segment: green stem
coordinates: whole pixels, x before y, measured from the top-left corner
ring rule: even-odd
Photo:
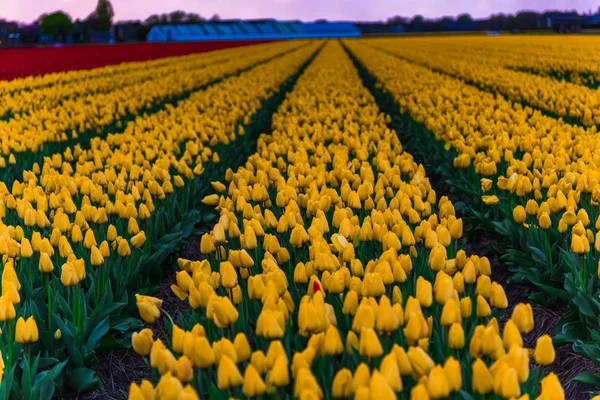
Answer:
[[[47,289],[47,297],[48,317],[48,326],[49,332],[52,332],[52,326],[51,319],[52,309],[51,288],[51,282],[50,273],[46,273]]]

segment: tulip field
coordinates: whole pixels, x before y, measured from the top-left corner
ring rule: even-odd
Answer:
[[[0,243],[2,282],[0,301],[0,400],[68,398],[191,399],[267,398],[332,399],[600,399],[600,341],[600,141],[595,138],[600,119],[600,41],[593,37],[516,36],[512,37],[434,36],[256,43],[132,45],[131,51],[106,46],[102,56],[84,48],[50,49],[13,50],[14,74],[0,65]],[[142,378],[128,380],[119,398],[107,395],[111,383],[98,373],[104,354],[125,350]],[[541,330],[536,311],[546,307],[560,314],[550,329]],[[562,349],[586,361],[576,373],[565,374],[560,364],[568,362]],[[22,63],[38,51],[52,56],[29,70]],[[483,236],[494,244],[483,252],[476,249]],[[197,258],[183,252],[185,245],[196,248]],[[527,288],[527,296],[517,296],[514,287]]]

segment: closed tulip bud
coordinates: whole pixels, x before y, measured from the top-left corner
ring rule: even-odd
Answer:
[[[424,277],[419,276],[416,283],[416,297],[422,307],[430,307],[433,301],[432,287],[431,283],[423,278]]]
[[[354,396],[354,400],[370,400],[371,398],[370,394],[369,389],[367,386],[363,386],[356,389]]]
[[[552,372],[542,379],[541,384],[541,389],[539,398],[544,399],[549,399],[564,400],[565,396],[564,391],[556,374]]]
[[[131,254],[131,250],[129,244],[126,239],[121,239],[119,242],[117,252],[121,257],[126,257],[130,255]]]
[[[505,398],[515,398],[520,396],[521,392],[516,370],[512,368],[507,367],[503,374],[502,371],[497,372],[496,376],[495,385],[495,392]]]
[[[110,248],[108,243],[105,239],[100,245],[99,250],[104,259],[108,258],[110,255]]]
[[[268,380],[270,384],[274,386],[279,387],[285,386],[289,384],[289,377],[288,362],[286,357],[282,355],[277,358],[268,376]]]
[[[519,205],[513,209],[513,217],[515,221],[516,222],[520,224],[524,223],[527,215],[524,207],[520,205]]]
[[[584,240],[581,236],[574,234],[572,234],[571,243],[571,249],[574,253],[579,254],[583,254],[586,252],[585,249]]]
[[[162,300],[154,297],[148,296],[143,296],[136,293],[136,304],[139,312],[143,320],[148,323],[152,323],[156,321],[160,316],[160,311],[159,309],[162,305]]]
[[[499,284],[494,281],[491,285],[491,290],[490,303],[494,308],[504,309],[508,307],[508,300],[505,293],[504,288]]]
[[[266,357],[264,353],[262,351],[258,350],[258,351],[253,352],[251,356],[250,363],[257,371],[260,375],[261,375],[267,372],[268,366],[266,362]]]
[[[461,218],[459,218],[454,220],[450,226],[449,231],[452,238],[456,240],[461,238],[463,234],[463,222]]]
[[[134,332],[132,336],[132,344],[133,348],[137,354],[144,356],[148,356],[152,347],[153,341],[153,333],[151,329],[146,328],[139,332]]]
[[[408,375],[412,373],[412,366],[408,357],[405,351],[400,345],[394,344],[391,351],[395,355],[398,366],[399,371],[402,376]]]
[[[15,341],[24,344],[33,343],[37,342],[39,337],[37,325],[35,321],[31,315],[26,321],[21,317],[17,320],[15,336]]]
[[[218,366],[218,385],[219,389],[224,390],[236,387],[241,386],[243,382],[243,378],[237,367],[231,358],[230,359],[227,355],[223,355]]]
[[[430,371],[429,376],[427,382],[428,390],[430,397],[434,399],[449,397],[450,391],[447,378],[444,369],[440,366],[436,366]]]
[[[358,306],[358,296],[356,292],[352,290],[349,290],[346,295],[344,299],[344,301],[342,309],[342,313],[345,315],[350,315],[354,316],[357,310]]]
[[[20,255],[22,258],[30,258],[33,254],[33,250],[30,241],[26,238],[22,238],[21,240]]]
[[[206,369],[215,363],[215,353],[205,336],[197,336],[195,337],[190,337],[189,341],[184,339],[184,353],[189,356],[195,367]]]
[[[233,266],[230,262],[226,261],[227,262],[221,262],[220,265],[221,283],[223,287],[230,289],[236,286],[238,281],[236,272]]]
[[[39,270],[42,272],[49,273],[53,271],[54,267],[49,255],[47,253],[43,252],[41,254],[40,252],[39,265]]]
[[[251,363],[246,369],[242,388],[242,392],[245,396],[250,397],[255,397],[260,396],[266,392],[266,386],[259,373]]]
[[[224,328],[230,326],[238,320],[239,315],[237,310],[228,297],[224,297],[212,296],[218,298],[214,299],[213,306],[214,310],[213,316],[213,320],[218,328]],[[207,308],[207,315],[208,313],[208,306]]]
[[[212,236],[213,239],[215,244],[222,244],[226,242],[225,231],[223,225],[219,222],[213,227]]]
[[[400,289],[398,286],[394,286],[392,293],[392,304],[402,304],[402,294]]]
[[[355,332],[349,330],[346,339],[346,352],[350,354],[353,354],[354,350],[358,350],[360,346],[359,339]]]
[[[128,233],[131,235],[137,235],[140,230],[136,219],[132,217],[130,217],[128,221]]]
[[[465,298],[461,298],[460,304],[461,310],[461,316],[464,318],[468,318],[471,316],[472,312],[472,302],[470,297],[463,297]]]
[[[431,269],[435,271],[439,271],[445,267],[447,254],[446,255],[446,250],[443,246],[439,245],[433,248],[432,248],[429,254],[428,263]]]
[[[392,389],[383,375],[379,371],[375,370],[371,378],[369,386],[370,399],[392,400],[396,400],[397,396],[393,389]]]
[[[162,376],[158,383],[156,387],[156,398],[161,399],[169,400],[173,400],[180,399],[183,389],[182,384],[176,377],[172,376],[171,372],[168,372]]]
[[[328,355],[334,356],[342,353],[344,349],[344,346],[338,331],[336,327],[332,325],[330,325],[326,332],[324,341],[323,346],[323,351]]]
[[[428,400],[430,399],[428,391],[424,383],[419,383],[412,388],[410,392],[410,399],[413,400]]]
[[[403,332],[408,342],[412,344],[418,340],[421,336],[422,330],[422,325],[420,321],[419,314],[417,314],[412,316],[408,319],[408,323],[406,325],[403,329]]]
[[[139,248],[143,246],[146,241],[146,236],[144,231],[142,230],[130,239],[131,245],[135,248]]]
[[[483,296],[479,295],[477,297],[477,305],[476,307],[477,317],[482,318],[483,318],[487,317],[491,315],[491,309],[489,305]]]
[[[403,387],[396,357],[393,353],[390,353],[384,357],[380,365],[380,370],[381,374],[385,377],[387,382],[394,391],[397,392],[401,392]]]
[[[131,382],[128,400],[145,400],[148,398],[154,398],[155,396],[155,391],[153,387],[152,386],[152,391],[147,393],[142,390],[135,382]],[[144,382],[150,383],[148,381],[143,381],[142,386]]]
[[[2,295],[1,297],[0,295],[0,321],[7,321],[12,319],[16,317],[16,312],[13,304],[7,296]]]
[[[546,230],[551,227],[552,223],[549,214],[546,212],[542,212],[538,220],[539,225],[542,229]]]
[[[93,246],[97,245],[96,240],[93,231],[94,230],[88,229],[85,234],[84,242],[84,246],[88,249],[89,249]]]
[[[435,297],[436,302],[440,304],[445,304],[447,300],[451,298],[454,292],[454,284],[452,278],[444,272],[440,271],[436,276],[434,287],[434,291]]]
[[[79,282],[79,278],[76,271],[75,266],[70,261],[62,265],[61,272],[61,282],[64,286],[68,287],[77,285]]]
[[[2,294],[3,296],[8,298],[13,304],[17,304],[20,303],[20,296],[17,290],[17,289],[12,281],[7,279],[3,279],[1,283],[2,290]]]
[[[431,370],[435,365],[433,361],[430,357],[422,348],[418,347],[410,347],[407,353],[407,355],[410,361],[414,374],[418,377],[429,374]]]
[[[103,265],[104,261],[104,258],[100,252],[100,250],[95,246],[94,245],[91,249],[90,261],[93,266],[98,266]]]
[[[465,343],[464,331],[462,325],[459,323],[453,323],[450,328],[448,334],[448,347],[452,349],[461,349],[464,347]]]
[[[531,306],[532,305],[520,303],[515,306],[511,318],[522,334],[528,333],[532,331],[534,327],[534,323],[533,314]]]
[[[543,335],[537,339],[535,351],[534,356],[536,363],[543,366],[548,365],[554,362],[555,358],[555,351],[553,346],[551,337],[547,335]]]
[[[216,249],[215,244],[211,235],[207,233],[202,236],[200,245],[200,249],[202,253],[207,255],[212,253],[217,250]]]
[[[251,348],[247,338],[244,333],[240,332],[236,336],[233,343],[236,353],[238,362],[245,362],[250,358],[251,354]]]
[[[459,362],[455,359],[453,357],[449,357],[446,361],[444,365],[444,370],[448,383],[449,388],[451,392],[457,392],[461,389],[462,385],[462,375],[461,366]]]
[[[350,398],[354,393],[352,385],[353,378],[350,370],[346,368],[343,368],[338,371],[333,380],[332,385],[332,396],[336,398]]]
[[[244,230],[244,235],[240,238],[244,239],[242,241],[242,247],[247,250],[251,250],[256,249],[257,245],[257,239],[256,234],[254,230],[251,226],[246,226]]]
[[[494,378],[485,364],[482,360],[478,358],[472,365],[472,387],[473,391],[479,394],[488,394],[493,390],[494,386]]]
[[[503,344],[505,349],[508,350],[514,345],[521,347],[523,346],[523,340],[518,328],[515,324],[511,318],[506,323],[504,328],[503,337]]]
[[[382,277],[379,273],[366,273],[362,285],[362,295],[365,297],[379,297],[385,293],[385,286],[383,282]]]
[[[453,286],[454,288],[459,294],[464,292],[464,278],[463,274],[459,271],[460,272],[456,272],[452,278]]]
[[[360,342],[359,347],[361,356],[369,358],[375,358],[381,356],[383,353],[383,349],[379,340],[378,336],[372,328],[362,328],[360,336]]]
[[[399,317],[394,309],[391,304],[390,300],[385,295],[381,297],[379,307],[377,311],[376,320],[376,326],[377,330],[381,333],[385,332],[390,333],[394,331],[398,328],[401,323]],[[402,314],[402,309],[400,305],[398,305],[399,313]]]
[[[185,383],[189,382],[193,379],[194,373],[190,359],[184,355],[179,358],[175,364],[175,374],[180,381]]]

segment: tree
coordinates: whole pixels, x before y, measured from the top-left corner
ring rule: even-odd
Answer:
[[[186,12],[179,10],[170,13],[169,16],[170,23],[175,24],[181,24],[186,16]]]
[[[519,29],[535,29],[539,27],[540,23],[540,16],[538,13],[530,11],[521,11],[515,16],[515,20],[516,24]]]
[[[219,15],[218,14],[214,14],[210,19],[210,22],[219,22],[221,19]]]
[[[424,17],[420,15],[415,15],[412,19],[409,24],[409,26],[411,30],[419,30],[421,29],[424,22]]]
[[[96,8],[87,18],[93,29],[99,32],[107,32],[111,30],[114,14],[114,10],[110,1],[108,0],[98,0]]]
[[[67,14],[61,11],[59,11],[49,14],[45,14],[40,17],[40,33],[45,34],[51,35],[53,38],[59,35],[63,36],[70,32],[73,28],[73,23],[71,17]]]
[[[205,21],[205,19],[203,17],[196,13],[188,13],[186,17],[186,22],[191,23],[200,23]]]
[[[169,22],[168,15],[166,14],[162,14],[160,15],[159,24],[164,25],[168,24]]]
[[[446,30],[450,28],[455,22],[454,18],[450,16],[443,16],[437,23],[437,30]]]
[[[402,16],[397,15],[390,18],[388,18],[387,23],[390,25],[397,26],[401,26],[408,25],[409,22],[407,18]]]
[[[468,13],[464,13],[457,16],[456,22],[459,24],[464,25],[469,25],[473,23],[473,18]]]
[[[144,21],[144,24],[149,25],[155,25],[159,24],[160,20],[160,19],[159,15],[155,14],[154,14],[150,16]]]

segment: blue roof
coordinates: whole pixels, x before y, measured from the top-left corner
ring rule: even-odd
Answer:
[[[263,20],[261,21],[243,21],[179,25],[172,25],[156,26],[151,29],[147,37],[148,41],[160,42],[169,41],[221,40],[271,40],[294,39],[327,38],[354,37],[360,37],[361,33],[354,24],[344,22],[322,23],[303,23],[296,21],[289,21]]]
[[[230,26],[234,34],[239,34],[241,35],[245,34],[245,33],[239,25],[232,25]]]
[[[249,23],[244,23],[243,26],[247,33],[253,34],[258,33],[258,31],[254,25]]]
[[[301,26],[306,33],[322,33],[345,32],[357,32],[358,30],[354,24],[350,23],[339,23],[333,22],[331,23],[302,23]]]
[[[273,27],[270,23],[266,22],[264,23],[260,23],[256,24],[256,26],[261,32],[266,33],[276,33],[275,29]]]

